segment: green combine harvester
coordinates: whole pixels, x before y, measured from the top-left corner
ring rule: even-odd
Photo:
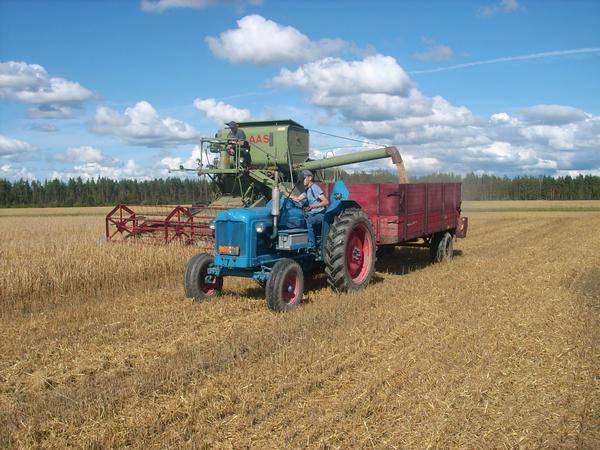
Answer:
[[[214,218],[221,211],[233,208],[264,206],[270,199],[274,186],[284,192],[294,192],[298,173],[306,169],[313,171],[318,182],[330,183],[338,179],[340,166],[386,158],[391,158],[398,170],[399,182],[406,184],[408,180],[401,156],[395,147],[387,147],[315,160],[309,158],[309,130],[291,119],[239,122],[239,128],[246,134],[246,143],[228,137],[230,129],[225,127],[212,138],[204,138],[200,140],[201,156],[196,169],[179,168],[210,178],[214,184],[216,198],[208,204],[147,206],[118,204],[106,217],[106,239],[111,240],[123,239],[127,240],[138,239],[164,243],[175,241],[211,248],[214,242]]]

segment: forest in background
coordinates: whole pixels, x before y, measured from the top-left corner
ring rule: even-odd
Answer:
[[[184,204],[209,202],[216,193],[210,182],[204,179],[189,179],[171,178],[140,181],[136,180],[116,180],[105,178],[84,180],[79,177],[68,181],[54,180],[40,182],[27,180],[11,181],[0,179],[0,207],[106,206],[119,203],[140,204]],[[453,181],[462,182],[463,200],[600,200],[600,176],[585,175],[557,177],[544,176],[538,177],[531,176],[503,177],[470,173],[464,176],[453,174],[440,173],[419,177],[412,177],[411,182]],[[348,183],[393,182],[397,180],[395,173],[381,170],[369,172],[341,172],[341,178]]]

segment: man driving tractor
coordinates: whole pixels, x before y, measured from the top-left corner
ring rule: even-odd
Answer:
[[[313,173],[309,170],[303,170],[299,175],[298,179],[303,179],[304,192],[297,196],[290,194],[286,195],[293,200],[299,202],[306,199],[308,204],[306,217],[308,232],[309,247],[316,248],[316,241],[315,228],[322,224],[326,207],[330,204],[329,200],[325,195],[320,186],[313,182]]]

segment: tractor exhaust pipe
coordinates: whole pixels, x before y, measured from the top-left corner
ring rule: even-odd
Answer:
[[[271,239],[276,239],[278,234],[278,218],[280,214],[280,191],[278,185],[278,173],[276,170],[274,176],[275,182],[272,189],[272,197],[271,214],[273,217],[273,231],[271,235]]]

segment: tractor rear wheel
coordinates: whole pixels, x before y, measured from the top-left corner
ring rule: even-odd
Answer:
[[[200,300],[217,295],[222,290],[223,282],[223,277],[213,277],[213,282],[206,282],[207,272],[209,267],[214,261],[214,257],[206,253],[201,253],[192,257],[187,264],[184,277],[184,284],[186,296],[195,300]]]
[[[286,312],[296,307],[300,302],[302,298],[304,289],[304,278],[302,269],[298,263],[292,259],[286,258],[276,262],[272,269],[271,275],[266,284],[266,298],[268,307],[272,310],[278,312]]]
[[[434,263],[438,263],[452,259],[453,255],[453,236],[448,232],[435,234],[432,240],[430,246],[430,260]]]
[[[374,229],[369,217],[365,212],[359,209],[347,209],[337,216],[329,230],[325,247],[324,259],[326,266],[325,270],[329,285],[335,290],[341,292],[358,290],[369,284],[373,275],[376,258],[376,245]]]

